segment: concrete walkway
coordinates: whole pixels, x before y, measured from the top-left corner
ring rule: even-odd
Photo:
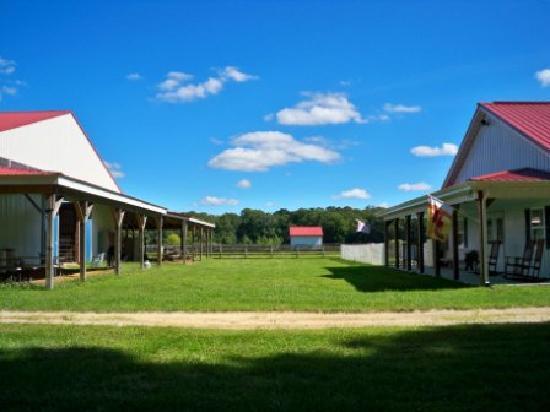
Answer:
[[[466,324],[529,323],[538,322],[550,322],[550,307],[538,308],[483,309],[475,310],[437,310],[406,312],[346,313],[268,312],[160,312],[114,313],[72,312],[65,311],[53,312],[39,311],[35,312],[25,311],[0,311],[0,324],[87,325],[122,326],[143,326],[246,330],[257,329],[304,329],[347,328],[381,326],[444,326]]]

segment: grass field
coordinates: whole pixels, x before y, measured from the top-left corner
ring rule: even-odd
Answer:
[[[455,410],[550,410],[550,357],[548,353],[550,324],[513,325],[407,329],[374,328],[365,330],[282,331],[231,332],[186,330],[165,328],[26,326],[0,325],[0,403],[3,411],[16,410],[218,410]]]
[[[176,310],[207,311],[244,310],[362,311],[430,309],[428,308],[474,308],[532,306],[550,306],[550,287],[525,286],[521,287],[497,286],[490,288],[469,287],[448,280],[399,272],[379,267],[361,265],[330,258],[205,260],[186,266],[170,263],[142,272],[133,265],[125,265],[122,276],[106,275],[91,277],[84,285],[77,280],[57,284],[54,290],[49,291],[40,286],[0,286],[0,309],[121,311]]]

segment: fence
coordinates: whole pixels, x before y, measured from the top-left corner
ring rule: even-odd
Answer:
[[[340,248],[340,256],[342,259],[356,261],[376,265],[384,265],[384,243],[369,243],[371,244],[347,245],[343,244]]]
[[[328,256],[335,257],[339,257],[340,244],[328,244],[317,247],[298,247],[287,245],[262,245],[240,244],[212,244],[210,251],[207,250],[207,246],[203,244],[202,255],[200,249],[200,244],[185,245],[185,257],[189,260],[195,260],[209,256],[216,259],[237,258],[292,258],[315,257],[324,257]],[[180,246],[168,245],[163,245],[163,260],[181,260],[181,251]],[[154,244],[150,244],[146,245],[146,259],[156,260],[157,254],[157,246]]]
[[[225,258],[292,258],[315,257],[324,257],[328,256],[337,257],[339,250],[339,245],[329,244],[318,247],[295,247],[288,245],[253,245],[235,244],[231,245],[223,244],[214,244],[212,250],[212,258],[224,259]]]

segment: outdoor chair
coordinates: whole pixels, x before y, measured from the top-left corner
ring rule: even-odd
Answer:
[[[101,266],[105,259],[105,253],[101,253],[93,257],[91,265],[93,266],[91,267],[97,267]]]
[[[531,267],[531,273],[530,277],[534,280],[540,280],[540,271],[542,260],[543,254],[545,247],[545,243],[544,239],[540,239],[536,241],[535,248],[535,252],[533,260]]]
[[[522,257],[507,256],[505,264],[505,278],[510,279],[524,279],[528,278],[535,247],[535,241],[526,241]]]
[[[497,240],[495,241],[490,242],[491,246],[489,258],[488,263],[489,271],[489,276],[498,275],[497,269],[498,261],[498,257],[501,243],[503,242]]]

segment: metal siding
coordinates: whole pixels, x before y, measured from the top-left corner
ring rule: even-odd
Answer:
[[[291,237],[291,246],[300,245],[317,246],[321,246],[322,244],[322,237],[306,236],[295,236]]]
[[[495,117],[489,117],[490,125],[481,127],[479,132],[464,164],[457,177],[455,184],[463,183],[470,178],[489,173],[494,173],[504,170],[524,168],[532,168],[544,170],[550,170],[550,154],[541,149]]]
[[[109,232],[114,232],[114,223],[112,213],[112,208],[109,206],[99,204],[94,206],[92,213],[92,218],[93,224],[91,232],[92,233],[93,255],[95,256],[101,253],[105,253],[107,257],[109,245],[108,246],[109,238]]]
[[[42,232],[41,223],[41,215],[25,197],[24,195],[0,195],[0,249],[6,248],[15,249],[16,256],[38,256],[41,252],[41,236]],[[38,205],[42,204],[41,196],[36,195],[31,196]]]
[[[88,140],[72,116],[69,114],[13,129],[0,132],[0,156],[40,169],[60,172],[68,176],[88,182],[118,192],[119,190]]]

